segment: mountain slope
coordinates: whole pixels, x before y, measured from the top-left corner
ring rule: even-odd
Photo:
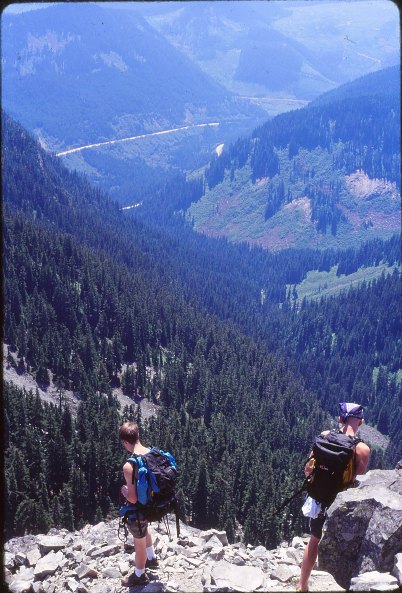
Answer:
[[[44,523],[73,525],[102,518],[114,509],[112,494],[117,490],[122,459],[117,438],[118,406],[109,389],[121,380],[123,388],[149,397],[162,406],[162,415],[143,426],[152,441],[174,451],[181,464],[180,493],[183,513],[189,513],[196,525],[226,527],[233,537],[237,521],[244,525],[246,541],[260,541],[269,547],[303,529],[297,501],[289,506],[283,519],[272,521],[268,512],[294,489],[290,475],[297,475],[316,429],[326,421],[321,406],[333,415],[339,397],[357,397],[369,406],[367,418],[389,433],[393,447],[389,460],[400,451],[400,320],[397,314],[400,277],[397,272],[343,295],[340,309],[336,299],[303,306],[300,315],[286,294],[285,279],[297,282],[313,267],[327,267],[342,259],[339,253],[296,252],[274,256],[263,251],[216,242],[197,235],[172,215],[166,232],[125,217],[114,204],[77,174],[70,174],[55,157],[46,154],[22,128],[3,116],[3,146],[5,337],[12,350],[8,362],[17,357],[20,373],[28,370],[45,382],[50,371],[59,383],[61,403],[63,387],[76,389],[83,398],[75,421],[61,404],[43,409],[38,396],[24,394],[7,385],[7,426],[18,424],[21,447],[10,446],[7,451],[8,511],[11,533],[15,526],[37,529]],[[347,264],[359,266],[380,258],[392,263],[399,258],[398,241],[378,242],[344,255]],[[382,452],[373,455],[373,463],[383,463]],[[123,410],[124,417],[133,417],[134,410]],[[250,488],[249,475],[260,478]],[[25,466],[26,475],[15,470]]]
[[[107,189],[114,188],[119,196],[137,193],[136,183],[150,183],[170,170],[201,166],[192,155],[200,153],[205,163],[215,146],[233,136],[233,128],[248,129],[262,119],[263,112],[237,98],[205,74],[135,12],[123,13],[92,3],[57,3],[49,8],[13,15],[4,11],[2,21],[2,103],[4,108],[36,136],[47,149],[58,152],[66,149],[199,123],[220,122],[220,130],[195,130],[150,143],[135,142],[83,152],[64,159],[70,168],[84,171],[100,186]]]
[[[196,122],[233,113],[230,94],[206,76],[179,52],[172,47],[138,15],[131,13],[128,17],[94,4],[84,4],[79,7],[67,3],[19,15],[3,15],[3,106],[28,129],[42,131],[53,139],[52,148],[67,148],[72,144],[78,146],[111,138],[116,134],[144,132],[152,126],[153,130],[167,128],[192,119]]]
[[[274,249],[298,246],[343,247],[374,237],[388,237],[400,229],[400,117],[399,112],[400,92],[399,69],[395,67],[369,75],[333,91],[311,103],[308,107],[278,116],[254,132],[251,138],[240,141],[213,159],[205,174],[207,185],[205,195],[188,209],[188,217],[193,221],[195,229],[211,236],[226,236],[232,241],[243,241]]]
[[[59,161],[43,152],[20,127],[11,122],[3,128],[4,138],[3,192],[5,207],[22,211],[29,217],[73,235],[80,241],[133,271],[144,269],[157,294],[161,287],[171,286],[183,300],[204,314],[211,314],[236,327],[274,352],[282,352],[301,383],[305,380],[313,389],[325,409],[332,413],[341,392],[347,400],[364,395],[370,403],[367,417],[373,424],[377,423],[384,401],[388,411],[396,404],[392,399],[400,387],[400,321],[397,302],[400,278],[395,268],[400,262],[400,239],[396,236],[386,242],[378,240],[344,251],[289,250],[275,255],[259,248],[228,244],[225,240],[211,240],[194,232],[177,216],[168,214],[172,204],[178,205],[178,196],[191,200],[199,188],[184,182],[166,188],[155,198],[156,202],[134,210],[136,218],[141,215],[143,223],[123,214],[99,192],[94,192],[82,178],[67,173]],[[331,271],[332,289],[338,276],[340,296],[309,304],[302,302],[303,312],[298,314],[297,296],[307,295],[304,283],[310,271],[315,272],[315,288],[319,290]],[[389,417],[385,415],[381,423],[385,431],[397,428],[398,422],[389,425]],[[315,319],[326,319],[325,325],[315,323]],[[352,277],[355,284],[353,290],[348,290]],[[375,265],[378,273],[372,277]]]
[[[4,338],[19,360],[19,372],[34,372],[41,383],[47,383],[49,371],[61,389],[59,406],[42,406],[38,396],[22,394],[13,386],[7,386],[7,427],[26,412],[27,422],[20,421],[19,437],[24,446],[7,448],[7,486],[16,496],[8,497],[9,529],[41,529],[41,525],[76,524],[104,516],[115,509],[112,497],[118,486],[122,458],[117,433],[120,417],[109,387],[120,380],[130,394],[146,395],[163,408],[161,417],[149,423],[153,442],[173,450],[181,465],[180,489],[182,503],[198,526],[229,526],[233,536],[236,520],[247,525],[247,538],[275,543],[286,526],[263,517],[278,493],[290,489],[282,473],[266,472],[255,489],[258,500],[273,492],[263,509],[257,510],[255,501],[246,494],[249,484],[240,470],[244,458],[249,469],[256,474],[280,458],[286,458],[295,470],[302,463],[302,443],[311,441],[315,423],[323,423],[323,414],[313,394],[305,391],[280,358],[269,353],[264,345],[243,334],[234,324],[221,321],[185,298],[185,290],[172,271],[171,241],[139,223],[125,218],[114,205],[77,175],[70,174],[55,158],[45,154],[21,127],[4,117],[3,138],[5,319]],[[81,402],[75,421],[61,404],[64,387],[80,393]],[[207,494],[202,477],[206,460],[193,452],[201,449],[209,461]],[[296,427],[288,412],[296,408],[307,420]],[[15,486],[16,469],[20,462],[27,468],[24,479]],[[32,443],[36,443],[33,463],[24,462]],[[253,529],[255,515],[261,518],[260,529]],[[280,421],[282,426],[280,439],[273,427]],[[124,410],[123,415],[132,417],[134,411]]]

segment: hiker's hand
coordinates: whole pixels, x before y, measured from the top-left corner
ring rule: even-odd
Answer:
[[[307,477],[311,474],[314,464],[314,460],[312,459],[310,459],[305,466],[304,471],[306,477]]]
[[[120,491],[123,497],[127,499],[128,493],[128,489],[127,485],[124,485],[122,486]]]

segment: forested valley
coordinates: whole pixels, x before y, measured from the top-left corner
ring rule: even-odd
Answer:
[[[399,311],[400,278],[399,271],[322,301],[297,303],[287,286],[299,284],[310,270],[327,270],[337,264],[339,274],[382,262],[400,265],[399,236],[386,241],[376,240],[346,252],[301,250],[275,254],[197,235],[176,211],[201,192],[200,181],[188,182],[181,178],[162,189],[156,197],[160,207],[151,214],[151,201],[139,219],[124,215],[115,204],[78,174],[68,172],[55,157],[46,154],[24,129],[3,114],[3,200],[4,340],[9,349],[8,362],[22,372],[31,372],[42,385],[52,380],[61,388],[79,393],[80,401],[76,418],[61,400],[49,405],[42,402],[37,394],[24,392],[9,383],[5,387],[5,490],[7,505],[7,535],[44,531],[54,525],[71,529],[115,513],[124,455],[116,434],[121,418],[135,417],[144,431],[143,441],[171,450],[180,464],[179,497],[182,517],[200,527],[222,527],[233,541],[238,523],[242,524],[246,542],[261,542],[269,548],[303,529],[299,500],[294,500],[280,516],[271,517],[272,510],[295,488],[313,437],[336,414],[337,401],[357,399],[367,406],[367,420],[390,437],[391,443],[384,455],[378,450],[371,463],[388,468],[401,457],[402,428],[400,368],[401,334]],[[160,405],[159,416],[144,422],[137,406],[122,411],[111,389],[119,384],[128,395],[136,392]]]

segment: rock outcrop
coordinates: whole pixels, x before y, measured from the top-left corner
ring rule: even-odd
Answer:
[[[392,470],[373,470],[357,478],[358,485],[339,494],[329,509],[319,549],[319,566],[333,575],[338,584],[347,589],[358,591],[395,590],[401,585],[402,521],[402,468]]]
[[[148,585],[130,590],[147,593],[170,592],[198,592],[233,591],[245,592],[258,591],[294,591],[298,581],[303,551],[307,538],[295,537],[291,543],[284,543],[271,551],[262,546],[254,546],[237,543],[229,545],[225,531],[201,531],[182,524],[180,538],[169,538],[164,525],[154,524],[152,531],[159,564],[158,568],[149,573],[152,578]],[[47,535],[29,535],[6,542],[4,562],[7,582],[12,593],[120,593],[130,591],[120,584],[122,576],[132,572],[134,556],[131,536],[125,544],[117,538],[118,519],[89,526],[73,533],[63,530],[52,529]],[[313,571],[310,591],[343,591],[330,574],[320,571]],[[170,526],[171,534],[176,534],[173,522]]]
[[[310,581],[310,591],[396,591],[402,587],[402,467],[393,471],[372,471],[358,479],[358,486],[340,494],[329,510],[319,551],[319,570],[313,570]],[[300,573],[300,566],[307,537],[296,537],[272,550],[240,543],[229,544],[225,531],[210,530],[203,531],[181,524],[180,538],[169,537],[165,524],[152,524],[154,545],[159,561],[158,569],[150,571],[150,584],[134,589],[146,593],[210,592],[295,591]],[[72,531],[51,529],[47,535],[28,535],[10,540],[6,543],[4,558],[5,577],[11,593],[122,593],[129,590],[121,585],[121,577],[133,571],[134,552],[131,536],[125,543],[118,539],[118,519]],[[175,527],[172,520],[169,531],[175,535]]]

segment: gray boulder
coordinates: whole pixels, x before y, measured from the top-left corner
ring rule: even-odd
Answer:
[[[40,579],[48,575],[53,574],[58,569],[62,562],[64,558],[63,552],[59,551],[55,554],[53,551],[48,554],[40,559],[37,563],[35,567],[34,572],[35,579]]]
[[[105,578],[120,578],[121,576],[121,574],[118,568],[111,566],[113,567],[106,567],[102,572],[102,576]]]
[[[120,550],[120,545],[118,544],[114,544],[110,545],[107,545],[100,548],[95,548],[86,554],[92,558],[97,558],[103,556],[109,556],[117,554]]]
[[[221,560],[224,556],[224,551],[222,547],[218,548],[219,547],[214,547],[209,551],[208,558],[211,560],[216,561]]]
[[[67,588],[74,593],[88,593],[88,589],[81,583],[73,578],[69,578],[67,581]]]
[[[397,578],[399,586],[402,587],[402,553],[398,553],[395,557],[394,564],[391,574]]]
[[[364,573],[375,571],[388,574],[393,569],[395,555],[402,550],[402,470],[384,471],[376,470],[359,477],[358,488],[351,488],[339,494],[329,509],[319,549],[319,562],[320,568],[332,574],[337,582],[344,588],[348,588],[352,578]]]
[[[264,577],[261,569],[249,566],[236,566],[225,561],[221,561],[214,564],[211,570],[211,578],[212,584],[216,586],[217,590],[228,589],[232,591],[247,592],[251,592],[255,591],[263,585],[264,581]]]
[[[34,572],[33,568],[28,568],[24,566],[17,571],[15,575],[12,576],[11,580],[14,581],[28,581],[33,582],[34,578]]]
[[[397,493],[402,494],[402,485],[398,477],[401,470],[380,470],[371,470],[366,474],[357,476],[356,481],[357,485],[362,487],[366,485],[372,486],[377,485],[385,487]]]
[[[293,577],[300,575],[300,568],[292,566],[280,565],[276,569],[271,572],[270,578],[285,583],[293,579]]]
[[[376,571],[372,571],[360,575],[351,579],[349,591],[397,591],[399,588],[397,579],[389,574]]]
[[[201,532],[200,536],[203,540],[207,541],[214,537],[220,540],[220,541],[223,546],[227,546],[228,545],[228,541],[227,536],[225,531],[219,531],[215,529],[210,529],[210,530],[202,532]]]
[[[251,555],[255,558],[262,558],[266,557],[267,553],[267,549],[264,546],[260,545],[259,545],[252,551]]]
[[[5,552],[4,554],[3,561],[4,567],[12,571],[15,567],[15,554],[14,554],[10,552]]]
[[[38,537],[38,543],[41,554],[44,555],[53,550],[56,551],[60,550],[66,547],[66,543],[64,538],[55,535],[53,536],[46,535],[42,535]]]
[[[36,546],[30,550],[26,553],[27,562],[28,566],[35,566],[38,561],[39,561],[41,557],[41,553],[38,547],[39,546]]]
[[[220,548],[224,547],[220,539],[215,535],[212,536],[212,537],[208,539],[204,546],[203,545],[204,550],[211,550],[214,548]]]
[[[15,561],[16,565],[21,566],[25,565],[27,562],[27,558],[25,553],[21,552],[17,552],[15,555]]]
[[[337,584],[332,575],[324,571],[317,570],[313,570],[311,574],[310,581],[310,591],[316,591],[323,592],[327,591],[332,593],[340,591],[346,591],[338,584]]]
[[[88,578],[96,578],[98,577],[98,573],[95,568],[86,564],[82,563],[75,570],[76,573],[79,579]]]
[[[32,586],[32,582],[31,582],[24,580],[18,581],[20,580],[16,580],[11,583],[8,586],[10,593],[27,593],[31,590]]]

